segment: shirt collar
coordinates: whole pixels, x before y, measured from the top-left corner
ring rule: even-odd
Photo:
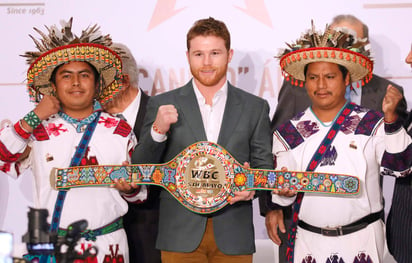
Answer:
[[[71,117],[65,113],[61,111],[58,112],[59,116],[68,122],[74,125],[75,125],[77,132],[83,132],[85,127],[95,119],[98,115],[98,113],[102,111],[102,107],[100,103],[98,101],[94,101],[93,106],[93,112],[87,117],[81,120],[77,119]]]
[[[203,105],[206,104],[205,99],[203,96],[195,83],[195,82],[192,78],[192,84],[194,88],[195,95],[198,102],[198,103]],[[227,97],[228,89],[227,81],[226,80],[222,87],[218,90],[214,96],[213,100],[214,102],[215,98],[220,97],[220,96]]]

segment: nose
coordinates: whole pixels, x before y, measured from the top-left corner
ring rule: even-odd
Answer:
[[[323,76],[320,76],[318,80],[318,88],[324,88],[326,87],[325,80]]]
[[[210,65],[211,63],[211,55],[205,55],[204,57],[203,64],[206,65]]]
[[[72,86],[79,86],[80,85],[79,78],[77,75],[74,75],[73,78]]]

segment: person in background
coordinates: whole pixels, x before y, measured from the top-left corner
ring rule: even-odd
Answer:
[[[229,63],[233,55],[233,51],[230,47],[230,34],[225,23],[210,17],[196,21],[187,34],[187,57],[193,77],[185,86],[150,98],[148,105],[140,142],[132,156],[133,163],[163,163],[171,160],[188,146],[196,142],[205,140],[220,144],[240,163],[248,162],[252,168],[260,168],[269,169],[273,168],[273,159],[271,151],[271,135],[268,103],[263,99],[236,88],[229,83],[226,76]],[[156,244],[161,253],[162,263],[181,263],[190,262],[229,263],[252,262],[252,255],[255,251],[252,202],[254,191],[236,192],[229,205],[216,212],[205,215],[195,213],[184,207],[167,191],[162,190],[160,197],[159,231]]]
[[[286,244],[288,229],[291,223],[291,207],[280,207],[272,203],[270,192],[264,192],[260,195],[259,202],[260,214],[264,216],[269,238],[275,243],[279,245],[279,258],[280,262],[286,262]],[[273,117],[271,123],[271,127],[273,131],[280,125],[306,109],[311,103],[310,99],[303,85],[295,85],[290,81],[284,80],[278,98],[278,103]],[[382,112],[382,102],[386,92],[387,86],[390,84],[403,92],[402,87],[373,73],[372,78],[369,82],[363,83],[359,81],[352,83],[348,87],[345,95],[347,99],[357,104],[376,111]],[[369,40],[369,31],[367,25],[353,15],[347,14],[344,14],[333,17],[331,25],[332,28],[347,28],[359,38]],[[402,99],[397,108],[397,112],[401,118],[405,118],[406,104],[405,98]]]
[[[129,247],[130,262],[135,263],[160,263],[160,251],[155,248],[159,217],[159,198],[160,188],[157,186],[148,186],[148,199],[143,203],[139,204],[133,203],[129,203],[129,210],[123,218],[124,222],[124,227],[127,235]],[[138,69],[136,61],[131,51],[126,45],[119,43],[113,43],[112,48],[115,50],[121,50],[124,80],[123,81],[123,90],[112,100],[104,105],[104,109],[111,114],[117,115],[126,120],[132,128],[139,142],[140,132],[146,111],[146,105],[150,97],[140,89],[138,83]]]
[[[31,169],[34,177],[34,208],[47,209],[49,215],[50,232],[64,238],[71,229],[70,225],[79,220],[87,220],[88,228],[80,233],[81,237],[75,251],[80,254],[92,247],[98,247],[97,257],[89,260],[93,262],[129,262],[127,238],[123,228],[122,217],[128,210],[127,202],[143,202],[147,196],[147,190],[145,186],[128,185],[124,180],[118,180],[113,187],[86,187],[58,191],[54,189],[50,182],[51,169],[73,166],[107,164],[121,164],[126,161],[130,161],[130,155],[136,143],[131,127],[123,120],[104,112],[101,105],[106,103],[122,89],[122,69],[120,56],[110,48],[112,41],[109,35],[102,36],[97,25],[85,29],[80,37],[72,33],[72,17],[68,22],[62,21],[62,30],[55,26],[47,27],[48,35],[36,29],[43,38],[39,40],[33,38],[39,51],[25,53],[29,67],[27,75],[27,84],[30,97],[36,104],[34,109],[13,125],[6,127],[0,131],[0,170],[16,178],[26,169]],[[53,255],[47,255],[47,260],[41,255],[27,254],[26,258],[31,262],[55,262]]]
[[[410,263],[412,260],[411,254],[412,244],[412,228],[410,227],[412,220],[412,207],[411,203],[412,197],[412,176],[407,176],[409,177],[396,178],[392,200],[391,208],[387,219],[386,228],[387,232],[386,232],[389,250],[398,263]],[[410,111],[403,126],[408,130],[409,135],[412,136],[412,111]],[[412,66],[412,45],[411,49],[405,60],[406,63]],[[412,148],[410,145],[409,150],[409,158],[412,159]],[[411,162],[409,162],[409,167],[411,167]]]

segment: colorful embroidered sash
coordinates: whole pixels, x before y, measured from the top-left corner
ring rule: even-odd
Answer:
[[[306,171],[310,172],[315,170],[321,161],[323,156],[329,147],[336,136],[345,120],[350,114],[354,110],[355,104],[351,103],[347,103],[343,108],[325,137],[320,144],[318,148],[311,159],[307,167]],[[301,205],[304,193],[303,192],[299,192],[293,205],[293,210],[291,227],[289,229],[287,249],[286,255],[288,263],[294,263],[294,249],[297,229],[299,212]]]
[[[286,186],[297,191],[316,192],[351,195],[358,193],[359,181],[356,177],[344,175],[308,172],[282,171],[244,168],[229,152],[219,145],[211,142],[198,142],[189,146],[169,162],[163,164],[115,165],[91,166],[81,166],[53,170],[51,176],[51,184],[58,189],[72,188],[76,187],[107,186],[113,184],[115,179],[123,178],[129,183],[158,185],[163,187],[188,209],[196,213],[205,214],[215,212],[227,205],[236,191],[261,189],[266,190],[280,189]]]
[[[86,129],[77,147],[74,155],[72,158],[70,166],[78,166],[82,159],[87,148],[93,133],[97,125],[101,112],[99,111],[92,122],[88,124]],[[50,232],[57,232],[59,227],[61,215],[65,198],[68,190],[60,190],[57,197],[53,213],[52,220],[50,227]]]

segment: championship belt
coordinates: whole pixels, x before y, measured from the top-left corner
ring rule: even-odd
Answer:
[[[108,165],[81,166],[66,168],[54,168],[51,173],[51,184],[56,189],[61,190],[79,187],[108,186],[114,184],[114,180],[123,178],[126,182],[147,185],[158,185],[164,188],[178,200],[184,206],[195,213],[206,214],[215,212],[227,205],[230,199],[234,196],[234,192],[246,190],[270,190],[281,189],[285,187],[298,191],[350,195],[359,193],[359,179],[353,176],[313,172],[283,171],[260,169],[245,168],[226,150],[221,146],[211,142],[202,141],[190,145],[168,163],[158,164]]]

